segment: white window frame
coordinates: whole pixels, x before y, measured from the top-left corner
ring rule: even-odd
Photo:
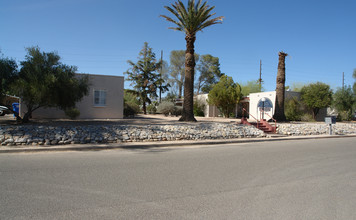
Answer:
[[[99,89],[94,89],[93,92],[93,102],[95,107],[105,107],[107,104],[107,90]],[[96,102],[96,92],[99,92],[98,102]]]

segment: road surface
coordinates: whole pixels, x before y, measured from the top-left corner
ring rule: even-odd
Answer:
[[[0,219],[157,219],[323,219],[356,219],[356,138],[337,138],[329,139],[267,142],[223,145],[141,149],[82,152],[61,152],[0,154]]]

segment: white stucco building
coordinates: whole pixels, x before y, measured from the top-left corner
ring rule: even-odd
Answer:
[[[266,119],[269,120],[273,116],[275,109],[276,91],[271,91],[269,92],[251,93],[249,96],[250,99],[249,104],[249,112],[252,117],[249,118],[251,119],[255,118],[258,120],[262,119]],[[297,97],[298,100],[300,97],[300,93],[298,92],[289,91],[285,91],[285,98],[286,100],[292,97]],[[261,110],[264,108],[264,111]]]
[[[276,91],[273,91],[269,92],[251,93],[249,96],[250,100],[249,105],[249,113],[254,117],[250,117],[248,118],[253,119],[255,118],[258,120],[263,119],[261,118],[268,120],[272,117],[275,111],[275,109]],[[285,100],[287,100],[293,97],[295,97],[299,100],[301,96],[299,92],[289,91],[285,91]],[[318,121],[324,121],[325,118],[327,114],[327,110],[328,109],[324,108],[319,110],[319,112],[316,117],[317,122]],[[264,114],[262,110],[264,107]]]

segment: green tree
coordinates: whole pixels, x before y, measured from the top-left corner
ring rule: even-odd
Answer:
[[[283,52],[279,52],[279,58],[277,75],[276,84],[276,93],[275,108],[275,112],[273,116],[273,118],[277,120],[278,121],[286,121],[285,112],[284,112],[285,92],[285,57],[289,55],[288,54]]]
[[[339,88],[335,93],[333,99],[333,105],[340,115],[344,115],[345,117],[340,118],[343,120],[351,120],[352,115],[352,111],[354,106],[356,102],[356,99],[350,86],[349,87],[343,88]]]
[[[183,90],[184,86],[185,72],[185,51],[183,50],[172,50],[170,56],[170,76],[172,77],[169,81],[171,85],[175,87],[178,91],[178,98],[182,98]],[[199,55],[195,53],[195,61],[199,60]]]
[[[291,86],[290,85],[290,90],[296,92],[301,92],[301,89],[307,84],[300,82],[293,82]]]
[[[151,103],[151,98],[157,97],[157,89],[160,83],[160,76],[158,72],[161,66],[161,62],[156,60],[155,52],[154,54],[151,47],[149,47],[146,41],[143,48],[139,54],[139,60],[135,63],[129,60],[128,62],[131,67],[129,70],[124,73],[128,75],[128,80],[132,81],[132,85],[134,88],[141,104],[144,114],[147,114],[146,106]]]
[[[136,91],[129,90],[125,89],[124,92],[124,115],[125,117],[129,116],[133,116],[139,112],[140,110],[139,103],[140,105],[138,98],[135,94],[136,94]]]
[[[194,46],[196,39],[196,33],[202,30],[207,27],[215,24],[222,23],[223,16],[214,18],[210,18],[216,14],[210,12],[215,8],[208,5],[207,6],[207,2],[202,3],[202,0],[194,1],[196,0],[188,0],[187,7],[179,0],[170,6],[165,6],[166,9],[173,14],[176,20],[164,15],[160,15],[168,21],[173,23],[177,26],[169,28],[171,29],[181,31],[185,33],[186,46],[185,59],[185,70],[184,93],[184,99],[182,117],[178,120],[183,121],[197,121],[194,117],[193,108],[194,82],[194,72],[196,63],[194,54]]]
[[[164,101],[175,102],[175,100],[179,97],[173,92],[168,92],[164,98],[162,100]]]
[[[356,82],[354,82],[353,87],[353,91],[356,96]],[[354,69],[353,73],[353,77],[356,81],[356,69]]]
[[[18,75],[18,67],[16,61],[12,59],[3,57],[0,57],[0,104],[2,105],[6,105],[9,103],[5,103],[4,97],[8,94],[11,87],[11,85],[16,79]]]
[[[37,47],[26,48],[28,53],[25,58],[25,61],[21,62],[21,68],[19,73],[19,77],[14,84],[13,89],[16,93],[22,99],[22,103],[26,106],[27,110],[22,118],[22,122],[28,122],[30,117],[35,110],[41,107],[54,107],[65,110],[75,107],[76,102],[80,101],[83,96],[87,95],[89,86],[87,75],[76,75],[75,73],[77,69],[75,66],[69,66],[60,62],[60,57],[57,53],[53,52],[48,53],[39,51],[41,50]]]
[[[181,98],[183,93],[184,78],[185,62],[185,51],[183,50],[173,50],[175,51],[171,51],[170,58],[170,76],[173,78],[170,80],[172,85],[178,90],[178,97]]]
[[[200,58],[200,61],[198,65],[197,64],[197,69],[200,73],[196,85],[197,94],[199,94],[201,90],[204,93],[209,93],[213,86],[218,82],[220,78],[223,74],[221,73],[220,68],[219,58],[213,56],[209,54],[206,55],[202,55]]]
[[[301,99],[305,106],[312,110],[313,118],[316,119],[316,115],[317,115],[320,109],[328,107],[332,104],[332,94],[333,96],[332,90],[331,90],[329,85],[319,82],[302,87],[301,92]]]
[[[229,117],[230,114],[239,102],[242,97],[241,88],[239,84],[234,82],[232,78],[225,75],[220,78],[220,80],[213,88],[209,93],[208,96],[208,103],[211,105],[217,106],[221,113],[222,112],[225,117]]]
[[[171,86],[169,82],[169,79],[168,74],[169,70],[168,63],[165,61],[161,60],[161,67],[159,71],[159,75],[158,79],[156,83],[158,87],[159,93],[159,104],[161,101],[162,93],[164,93],[168,91]]]
[[[241,85],[241,89],[243,96],[247,96],[251,93],[255,93],[263,91],[263,86],[260,91],[260,86],[258,81],[249,81],[246,83]]]

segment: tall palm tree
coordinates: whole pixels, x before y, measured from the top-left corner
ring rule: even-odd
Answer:
[[[207,5],[206,1],[202,3],[202,0],[194,1],[196,0],[188,0],[188,3],[187,7],[179,0],[171,5],[171,7],[165,5],[165,8],[175,16],[176,20],[164,15],[160,15],[168,21],[173,23],[177,26],[168,28],[171,29],[181,31],[185,33],[186,46],[185,59],[185,71],[184,94],[183,112],[180,121],[197,121],[194,117],[193,108],[194,80],[194,69],[196,64],[194,54],[194,45],[196,38],[196,33],[202,30],[207,27],[215,24],[222,23],[223,18],[222,16],[214,18],[210,18],[216,14],[210,12],[216,7]]]
[[[284,111],[285,91],[285,57],[289,55],[287,54],[282,51],[280,52],[279,53],[279,58],[277,75],[276,84],[276,93],[275,112],[273,118],[277,120],[278,121],[286,121],[286,119]]]

